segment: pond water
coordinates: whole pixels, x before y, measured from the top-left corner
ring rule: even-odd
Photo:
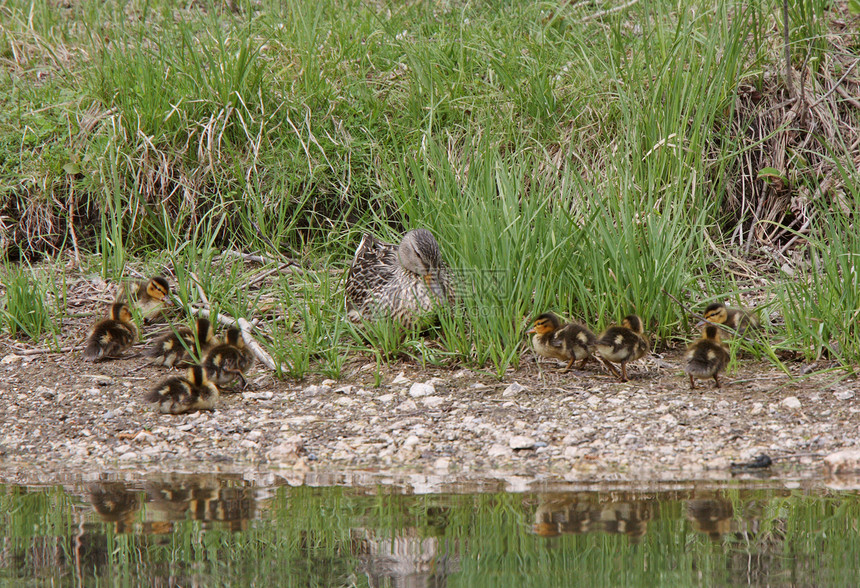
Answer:
[[[252,483],[238,475],[169,475],[128,482],[105,477],[59,486],[0,485],[0,585],[147,585],[151,586],[230,585],[435,587],[440,586],[658,586],[747,585],[790,586],[860,586],[860,493],[835,491],[820,487],[791,489],[777,482],[680,485],[664,490],[639,491],[616,489],[568,492],[480,492],[477,487],[458,486],[455,493],[405,493],[396,486],[318,487]]]

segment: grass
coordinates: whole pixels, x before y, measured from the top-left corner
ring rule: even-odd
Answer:
[[[59,487],[36,489],[0,485],[0,534],[10,558],[2,577],[12,583],[31,578],[53,582],[73,576],[86,584],[135,583],[141,577],[156,585],[166,577],[205,584],[267,583],[276,578],[288,586],[392,585],[404,577],[439,580],[451,586],[518,585],[540,586],[655,585],[683,586],[757,584],[785,576],[800,584],[857,585],[860,542],[855,528],[860,502],[852,492],[791,490],[763,487],[634,492],[616,491],[541,494],[492,493],[404,495],[387,488],[300,487],[256,488],[238,479],[182,477],[146,480],[146,492],[121,482],[92,482],[82,496]],[[112,499],[103,517],[86,501],[98,492]],[[211,509],[193,508],[203,495]]]
[[[814,226],[798,241],[800,285],[773,277],[781,259],[756,269],[752,279],[737,283],[735,257],[751,258],[730,243],[758,219],[734,215],[737,177],[767,138],[738,135],[736,122],[756,119],[738,108],[743,87],[769,93],[783,70],[781,3],[647,2],[592,21],[588,5],[527,3],[385,4],[353,1],[198,3],[152,0],[117,4],[86,1],[61,9],[44,2],[9,1],[3,5],[4,89],[0,90],[0,220],[24,258],[38,250],[57,256],[69,248],[68,225],[74,219],[82,249],[99,255],[99,273],[117,280],[132,265],[157,259],[175,269],[179,296],[186,308],[196,300],[193,272],[215,306],[235,316],[264,318],[263,342],[289,377],[341,375],[346,357],[359,352],[375,363],[406,355],[421,362],[488,367],[499,377],[520,362],[524,331],[531,317],[550,308],[585,321],[597,331],[636,311],[659,347],[689,333],[690,319],[663,291],[697,308],[746,288],[786,325],[778,346],[813,358],[826,354],[847,365],[860,360],[856,321],[856,291],[840,287],[858,253],[852,217],[831,212],[832,199],[821,199]],[[340,276],[364,230],[395,241],[405,228],[431,228],[459,280],[460,300],[427,339],[379,325],[358,330],[344,321]],[[788,197],[815,191],[823,178],[811,172],[820,158],[837,170],[838,190],[849,209],[856,209],[856,111],[842,98],[823,102],[838,133],[826,133],[823,152],[811,154],[809,144],[791,145],[785,176],[797,181]],[[817,0],[790,9],[790,50],[796,69],[806,60],[811,91],[845,70],[825,40],[836,37],[847,52],[858,50],[832,25],[838,6]],[[306,269],[250,289],[251,268],[222,260],[225,249],[260,252],[274,260],[295,259]],[[785,236],[798,233],[795,217],[782,211]],[[768,174],[757,185],[779,202]]]

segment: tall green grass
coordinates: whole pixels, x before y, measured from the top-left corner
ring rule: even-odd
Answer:
[[[520,1],[503,4],[370,4],[358,1],[197,3],[156,0],[117,3],[88,1],[57,11],[44,2],[10,1],[5,4],[4,46],[22,48],[0,100],[0,196],[4,210],[27,210],[21,218],[35,228],[66,215],[63,198],[73,187],[79,206],[76,217],[91,224],[79,234],[83,247],[101,254],[101,274],[117,278],[138,257],[172,260],[186,304],[192,267],[220,307],[241,316],[257,313],[261,299],[278,296],[282,312],[264,338],[295,378],[316,370],[339,375],[345,352],[359,350],[381,360],[406,354],[426,362],[491,366],[498,377],[519,363],[524,329],[535,314],[553,308],[600,329],[636,311],[657,344],[688,329],[688,317],[665,293],[692,304],[733,293],[732,275],[723,268],[721,203],[728,174],[738,169],[747,149],[730,132],[739,85],[760,85],[765,75],[782,71],[780,3],[648,2],[589,22],[590,7],[577,3],[549,6]],[[405,229],[424,225],[438,235],[447,263],[460,274],[460,302],[433,333],[442,349],[384,328],[360,334],[343,321],[338,276],[365,229],[394,242]],[[773,304],[773,313],[785,315],[789,340],[810,349],[838,339],[838,357],[846,363],[860,358],[857,337],[837,334],[845,313],[819,311],[812,297],[786,291]],[[246,292],[247,272],[215,261],[225,247],[299,259],[309,273],[301,286],[286,278],[262,292]],[[826,58],[826,21],[833,6],[819,1],[791,7],[791,54],[815,71]],[[835,215],[820,214],[814,250],[852,230]],[[836,296],[831,282],[822,281],[816,300]],[[806,312],[827,324],[813,329],[798,320]],[[34,82],[26,73],[41,68],[51,74]]]

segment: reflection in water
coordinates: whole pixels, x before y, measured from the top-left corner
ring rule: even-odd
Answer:
[[[807,493],[777,489],[646,492],[619,491],[540,494],[458,494],[396,495],[374,488],[258,486],[238,476],[191,476],[171,475],[130,482],[106,478],[85,484],[52,488],[0,487],[0,584],[137,584],[160,586],[256,584],[425,588],[451,585],[570,585],[570,563],[576,561],[577,579],[616,570],[605,585],[649,585],[656,573],[670,585],[733,584],[860,585],[860,538],[856,526],[860,516],[860,495],[847,493]]]
[[[659,509],[659,503],[646,495],[631,493],[613,493],[610,497],[593,493],[575,493],[556,496],[544,497],[536,512],[533,529],[536,534],[546,537],[553,537],[563,534],[581,534],[595,532],[627,535],[631,541],[637,541],[645,535],[648,523]]]

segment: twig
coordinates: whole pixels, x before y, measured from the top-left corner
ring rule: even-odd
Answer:
[[[810,109],[815,107],[819,104],[825,100],[832,94],[837,91],[837,89],[852,71],[855,66],[860,63],[860,59],[857,59],[848,67],[842,77],[823,95],[811,105],[810,104]]]
[[[274,259],[259,255],[250,254],[232,250],[224,250],[223,255],[230,257],[237,257],[246,261],[264,264],[277,263]]]
[[[248,321],[243,318],[239,318],[238,323],[241,330],[243,339],[258,360],[271,370],[277,371],[278,367],[273,359],[259,344],[252,336],[250,332],[253,327]],[[279,367],[281,372],[289,371],[287,367],[283,365]]]
[[[200,297],[204,304],[209,305],[209,301],[207,296],[205,292],[197,275],[193,272],[189,272],[189,275],[194,282],[198,291]]]
[[[597,19],[607,15],[622,11],[638,3],[640,0],[631,0],[625,4],[609,9],[598,12],[584,17],[580,19],[580,22],[587,22],[591,20]]]
[[[24,350],[12,349],[12,354],[20,356],[27,356],[47,354],[55,354],[66,353],[83,350],[85,346],[83,345],[75,345],[59,348],[60,349],[44,348],[28,349]]]
[[[76,232],[74,225],[74,209],[76,202],[74,187],[75,183],[70,183],[70,186],[68,208],[67,215],[68,213],[69,230],[72,238],[74,252],[75,266],[76,268],[81,266],[78,243]]]

